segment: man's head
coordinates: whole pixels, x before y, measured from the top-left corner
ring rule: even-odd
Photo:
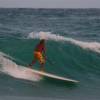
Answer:
[[[41,44],[45,43],[45,39],[41,39],[40,41],[40,45]]]

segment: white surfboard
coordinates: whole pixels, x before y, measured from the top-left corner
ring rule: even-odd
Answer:
[[[76,82],[74,83],[80,82],[72,79],[71,79],[59,76],[52,74],[40,71],[34,70],[35,69],[30,69],[30,71],[34,74],[38,74],[42,77],[43,76],[45,76],[49,78],[60,80],[68,82]]]
[[[0,55],[0,63],[2,67],[0,67],[0,72],[4,72],[3,73],[11,76],[15,78],[23,79],[33,81],[38,81],[42,79],[43,78],[45,77],[43,76],[50,78],[64,81],[75,82],[75,83],[78,82],[78,81],[63,77],[48,73],[35,70],[28,67],[23,66],[19,65],[18,65],[13,61],[11,59],[10,60],[8,56],[1,54]]]

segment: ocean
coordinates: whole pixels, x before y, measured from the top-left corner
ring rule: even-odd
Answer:
[[[100,100],[100,9],[40,9],[18,8],[0,8],[0,100]],[[33,52],[36,45],[40,42],[41,37],[46,37],[46,52],[47,60],[45,66],[45,71],[60,76],[70,78],[79,81],[79,83],[62,82],[60,81],[54,80],[47,78],[43,78],[45,79],[39,81],[35,81],[32,77],[28,77],[28,74],[22,74],[23,67],[28,67],[27,65],[32,62],[33,56]],[[39,70],[40,67],[38,61],[33,68]]]

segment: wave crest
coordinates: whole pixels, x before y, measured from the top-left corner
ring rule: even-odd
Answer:
[[[84,49],[88,49],[98,53],[100,53],[100,43],[98,42],[93,41],[95,42],[86,42],[77,40],[72,38],[68,38],[60,35],[58,34],[53,34],[50,32],[40,32],[38,33],[32,32],[28,34],[27,38],[30,39],[43,39],[56,41],[60,42],[61,41],[69,42],[78,46],[79,46]]]

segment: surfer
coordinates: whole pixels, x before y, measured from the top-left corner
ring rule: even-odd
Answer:
[[[45,53],[46,49],[45,48],[45,39],[41,39],[39,43],[40,44],[37,44],[35,48],[34,52],[33,56],[34,54],[34,59],[33,59],[31,64],[28,65],[31,66],[35,64],[37,62],[35,61],[39,61],[39,62],[41,66],[40,65],[41,69],[40,67],[41,71],[44,71],[44,66],[46,58]]]

